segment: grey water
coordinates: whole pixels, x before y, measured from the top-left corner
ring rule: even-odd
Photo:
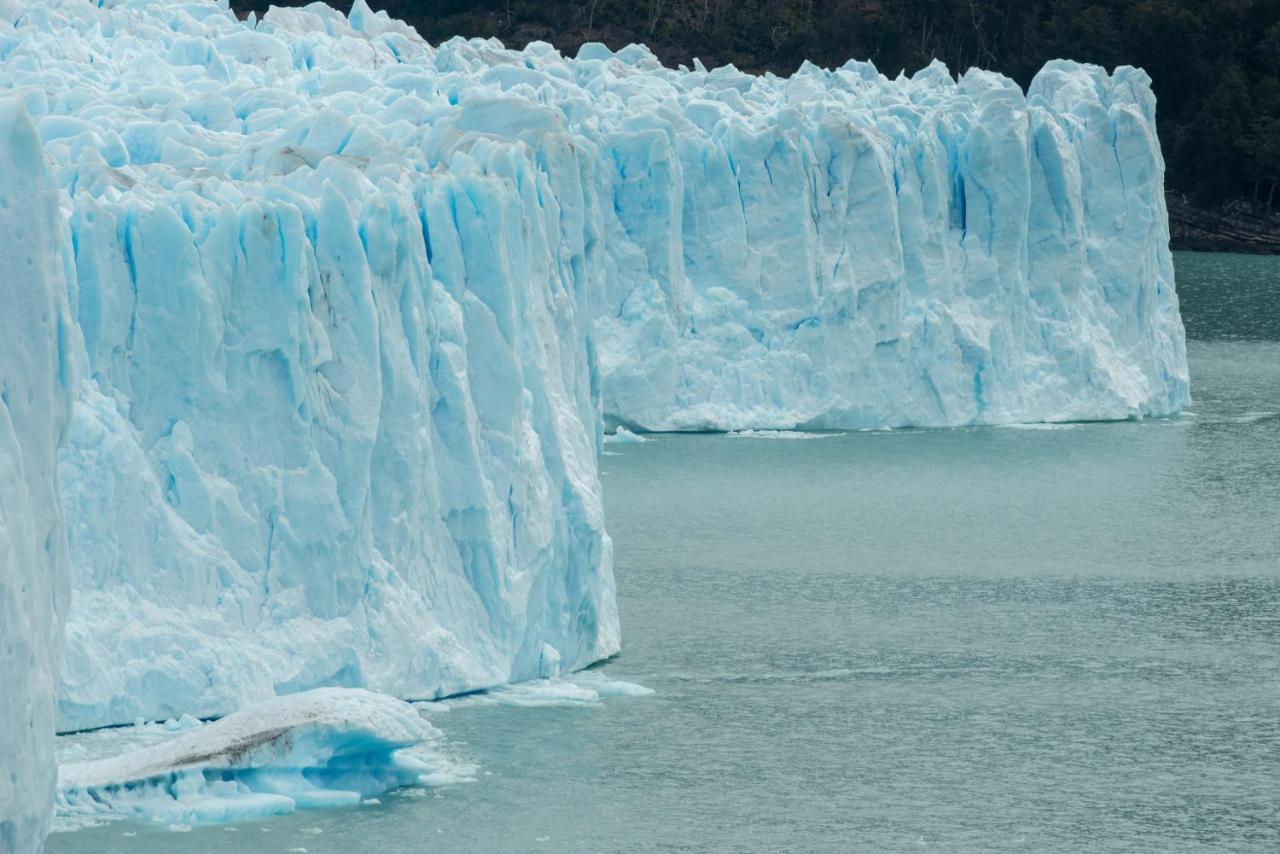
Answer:
[[[665,435],[639,445],[609,445],[602,463],[626,647],[599,670],[657,691],[583,707],[464,706],[432,717],[458,758],[476,765],[474,782],[384,796],[381,804],[180,833],[123,822],[51,837],[49,852],[269,851],[358,852],[1115,851],[1280,851],[1280,260],[1179,254],[1177,260],[1195,398],[1191,413],[1170,419],[1114,424],[859,433],[797,439]]]

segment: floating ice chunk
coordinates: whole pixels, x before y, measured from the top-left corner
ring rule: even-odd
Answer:
[[[170,719],[160,722],[145,722],[140,725],[144,729],[151,727],[158,728],[170,733],[182,732],[205,725],[204,721],[188,713],[184,713],[179,717]],[[139,726],[136,722],[135,727]]]
[[[612,678],[598,671],[587,670],[575,674],[568,678],[577,687],[593,691],[601,698],[620,697],[642,697],[654,695],[655,691],[645,686],[633,682]]]
[[[642,443],[648,441],[646,437],[633,432],[622,426],[618,426],[615,432],[611,434],[606,434],[604,441],[607,443],[624,444]]]
[[[157,743],[115,756],[65,765],[59,769],[56,805],[59,816],[118,816],[150,819],[179,827],[291,813],[294,809],[358,804],[393,788],[441,779],[440,766],[423,751],[441,736],[410,704],[365,690],[329,688],[281,697],[247,708],[212,723],[188,729]]]
[[[729,435],[736,437],[760,439],[802,440],[828,438],[843,435],[838,432],[805,432],[789,430],[762,430],[750,429],[731,432]]]
[[[1012,429],[1035,431],[1069,430],[1080,426],[1080,422],[1030,422],[1026,423],[1014,423],[1000,426]]]
[[[455,709],[482,706],[504,706],[528,708],[563,707],[592,707],[600,705],[603,699],[615,697],[641,697],[653,695],[654,691],[636,683],[614,679],[593,671],[584,671],[565,677],[533,680],[500,687],[447,700],[422,703],[416,705],[429,713],[451,711]]]

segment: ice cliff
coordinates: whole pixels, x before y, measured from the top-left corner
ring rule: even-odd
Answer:
[[[359,34],[334,12],[293,13],[256,31],[211,2],[40,2],[16,7],[0,33],[0,77],[30,110],[61,187],[74,270],[68,291],[82,346],[69,443],[59,462],[74,588],[59,695],[59,727],[74,729],[189,713],[218,716],[259,700],[320,685],[359,686],[417,700],[582,666],[618,650],[619,635],[596,461],[600,430],[598,381],[589,347],[589,284],[594,281],[585,211],[592,152],[549,130],[539,152],[440,122],[394,73],[396,49],[425,61],[429,48],[404,36]]]
[[[68,558],[55,474],[56,456],[71,404],[70,326],[66,306],[66,242],[56,189],[48,173],[36,131],[20,104],[0,94],[0,852],[26,852],[38,847],[46,832],[53,789],[54,692],[69,592]]]
[[[597,47],[569,66],[602,115],[581,123],[594,128],[608,157],[607,274],[599,286],[595,326],[607,417],[623,425],[654,430],[929,426],[1127,418],[1175,412],[1189,402],[1184,334],[1175,293],[1153,96],[1144,72],[1053,62],[1040,72],[1026,94],[1001,75],[971,69],[958,82],[939,64],[891,82],[868,64],[850,63],[835,72],[806,66],[790,79],[752,77],[729,68],[685,73],[662,70],[642,49],[629,48],[613,57]],[[510,81],[518,74],[486,72]]]
[[[235,709],[245,703],[320,685],[360,686],[417,699],[571,669],[618,650],[618,628],[596,462],[602,420],[639,430],[896,426],[1137,417],[1172,412],[1188,402],[1184,342],[1173,285],[1152,94],[1142,72],[1051,63],[1025,94],[1004,77],[974,70],[956,81],[940,65],[891,81],[864,63],[827,71],[807,66],[791,78],[661,67],[646,49],[587,46],[572,60],[539,43],[517,53],[483,40],[432,46],[359,1],[348,16],[318,4],[241,23],[222,5],[191,0],[0,0],[0,83],[30,111],[61,190],[77,376],[69,443],[59,463],[74,586],[58,706],[63,729]]]

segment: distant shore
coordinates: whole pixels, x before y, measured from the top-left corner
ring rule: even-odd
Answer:
[[[1214,252],[1232,252],[1252,254],[1280,254],[1280,217],[1262,217],[1242,209],[1228,209],[1208,210],[1196,207],[1178,194],[1170,192],[1167,196],[1172,249]]]

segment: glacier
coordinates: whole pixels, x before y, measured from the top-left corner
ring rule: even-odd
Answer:
[[[344,19],[315,13],[295,18],[296,31],[253,29],[214,3],[30,3],[3,36],[3,75],[31,113],[62,191],[74,272],[68,287],[79,342],[79,379],[65,453],[57,466],[66,516],[74,592],[58,695],[58,727],[69,731],[191,713],[223,715],[258,700],[324,685],[366,688],[417,700],[539,676],[552,662],[569,670],[613,654],[620,644],[595,454],[602,442],[595,363],[589,346],[589,284],[593,280],[581,200],[592,163],[567,135],[549,136],[543,153],[432,121],[386,92],[381,101],[350,64],[351,55],[370,70],[385,67],[395,40],[356,39]],[[342,20],[338,38],[305,31],[315,21]]]
[[[608,219],[609,263],[594,317],[607,420],[636,430],[854,429],[1123,419],[1170,414],[1189,404],[1185,341],[1175,289],[1153,94],[1145,72],[1051,61],[1025,92],[999,74],[972,69],[957,80],[938,62],[912,76],[889,80],[867,63],[852,62],[833,72],[807,65],[791,78],[753,77],[730,68],[684,73],[661,69],[647,52],[631,47],[615,55],[593,47],[572,68],[602,108],[600,137],[615,166],[608,194],[617,217]]]
[[[73,334],[66,303],[67,243],[55,185],[48,171],[36,130],[19,101],[0,96],[0,852],[26,852],[38,847],[47,830],[54,787],[54,701],[64,621],[69,603],[69,561],[55,474],[58,449],[65,437],[73,387],[71,339]]]
[[[0,190],[23,205],[6,207],[0,282],[28,315],[5,315],[0,378],[56,402],[14,412],[0,494],[0,601],[19,652],[5,654],[5,721],[36,714],[35,740],[11,745],[47,793],[47,689],[57,671],[56,727],[69,731],[193,713],[207,718],[319,686],[362,688],[417,701],[571,671],[619,651],[620,633],[598,470],[606,427],[617,442],[654,430],[785,431],[1119,419],[1167,415],[1189,404],[1185,343],[1174,285],[1153,94],[1143,71],[1050,62],[1025,92],[1004,76],[973,69],[957,78],[939,64],[891,80],[866,63],[756,77],[731,67],[665,69],[646,48],[586,45],[571,59],[540,42],[515,52],[490,39],[433,44],[358,0],[347,15],[318,3],[241,20],[215,0],[0,0],[0,155]],[[42,826],[36,810],[16,831],[31,840]]]

